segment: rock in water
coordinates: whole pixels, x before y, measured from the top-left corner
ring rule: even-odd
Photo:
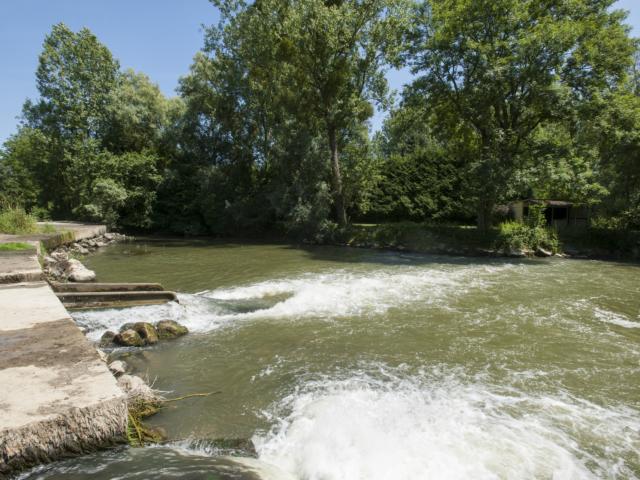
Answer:
[[[75,282],[90,282],[95,280],[96,276],[95,272],[86,268],[81,262],[75,259],[70,259],[67,263],[66,273],[70,281]]]
[[[145,441],[152,443],[161,443],[167,440],[168,436],[167,431],[163,428],[159,426],[153,426],[145,428],[143,433]]]
[[[151,323],[145,322],[138,322],[133,325],[132,329],[136,331],[147,344],[152,345],[158,343],[158,334],[155,327]]]
[[[210,446],[215,448],[217,454],[228,456],[243,456],[257,458],[258,456],[254,443],[251,439],[241,438],[217,438],[219,439],[214,439],[209,442]]]
[[[552,252],[541,247],[537,247],[535,253],[536,256],[541,257],[549,257],[553,255],[553,253]]]
[[[99,345],[101,347],[107,347],[112,346],[113,343],[116,336],[115,332],[110,331],[106,331],[102,336],[100,340]]]
[[[144,345],[145,343],[141,336],[140,336],[138,332],[132,329],[128,329],[121,332],[114,337],[114,343],[123,346],[134,346],[139,347]]]
[[[130,322],[122,325],[119,330],[121,332],[126,331],[124,330],[134,329],[134,327],[135,323]]]
[[[126,373],[126,363],[120,360],[117,360],[108,365],[109,370],[117,377],[121,375]]]
[[[510,247],[507,252],[507,256],[517,258],[523,258],[527,256],[527,252],[521,249]]]
[[[163,320],[156,323],[156,328],[158,335],[160,339],[168,339],[178,337],[184,335],[188,333],[188,329],[184,326],[175,321],[171,320]]]

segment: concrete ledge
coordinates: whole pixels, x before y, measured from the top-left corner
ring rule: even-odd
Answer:
[[[164,291],[164,288],[158,283],[74,283],[70,283],[50,282],[51,287],[53,288],[54,292],[119,292]]]
[[[123,441],[126,435],[127,417],[126,395],[119,388],[104,362],[100,360],[95,349],[83,335],[48,285],[43,282],[0,286],[0,307],[3,313],[0,322],[0,426],[0,478],[36,464],[89,451]]]
[[[105,225],[93,224],[86,224],[74,222],[37,222],[41,226],[50,225],[56,229],[57,233],[45,233],[22,235],[18,235],[0,234],[0,242],[34,242],[39,245],[40,242],[47,250],[52,250],[62,245],[85,239],[99,236],[107,233],[107,229]]]
[[[2,455],[0,462],[0,478],[4,477],[39,464],[46,463],[67,457],[89,453],[102,448],[125,442],[127,407],[120,399],[112,399],[81,408],[73,408],[55,417],[0,432],[0,451]]]
[[[72,309],[81,308],[81,309],[94,308],[117,308],[127,306],[150,305],[166,303],[172,301],[178,301],[176,292],[167,291],[126,291],[122,292],[73,292],[55,293],[65,307]]]

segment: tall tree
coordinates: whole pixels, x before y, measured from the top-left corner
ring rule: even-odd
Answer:
[[[628,34],[630,29],[623,24],[625,12],[610,10],[615,0],[445,0],[433,0],[420,7],[410,52],[409,61],[418,75],[416,86],[422,89],[425,99],[442,119],[451,116],[474,131],[477,148],[476,158],[469,159],[470,173],[475,179],[478,225],[482,230],[488,227],[493,206],[504,194],[510,181],[523,159],[522,152],[527,140],[542,123],[565,117],[574,103],[589,98],[594,91],[612,88],[623,78],[631,60],[633,43]]]
[[[386,91],[386,82],[383,73],[385,54],[394,53],[406,18],[405,2],[396,0],[261,0],[249,5],[238,6],[237,2],[214,1],[229,18],[230,29],[241,33],[243,44],[252,47],[251,51],[243,50],[248,56],[247,73],[254,87],[264,91],[280,100],[288,113],[322,133],[328,148],[332,190],[336,219],[339,224],[346,224],[347,218],[340,154],[348,132],[373,114],[372,101],[383,101]],[[224,38],[219,29],[210,33],[211,44]],[[236,48],[227,42],[227,48]]]
[[[62,23],[54,26],[45,39],[36,74],[37,85],[40,97],[36,103],[29,100],[24,104],[23,113],[26,125],[41,132],[47,138],[48,144],[46,165],[48,181],[43,187],[43,201],[60,215],[69,215],[77,205],[77,196],[73,192],[78,172],[73,172],[72,157],[98,145],[97,139],[106,126],[112,92],[117,83],[119,65],[110,52],[87,28],[75,33]]]
[[[100,43],[90,30],[84,28],[76,33],[63,24],[53,25],[52,31],[45,39],[36,74],[37,87],[41,98],[35,105],[28,101],[25,107],[26,117],[37,127],[57,136],[70,138],[80,135],[95,138],[103,127],[112,92],[117,83],[119,64],[112,56],[107,47]]]

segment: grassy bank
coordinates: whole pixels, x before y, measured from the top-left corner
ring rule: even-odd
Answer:
[[[395,223],[363,224],[353,224],[344,231],[338,241],[343,244],[356,247],[387,248],[413,251],[417,252],[468,255],[495,255],[500,239],[501,231],[497,226],[484,233],[479,231],[475,226],[450,224],[437,224],[426,222],[397,222]],[[601,258],[640,259],[640,232],[590,228],[565,228],[557,232],[559,243],[558,252],[578,256]]]
[[[35,216],[26,212],[22,207],[4,206],[0,206],[0,233],[15,235],[46,234],[58,233],[54,226],[49,224],[39,225],[38,220]]]
[[[24,208],[5,206],[0,209],[0,233],[19,235],[38,233],[37,219],[33,216],[25,212]]]
[[[620,230],[600,228],[579,228],[572,227],[559,230],[559,237],[564,252],[574,255],[582,255],[590,257],[609,257],[627,259],[640,260],[640,231],[630,230]]]

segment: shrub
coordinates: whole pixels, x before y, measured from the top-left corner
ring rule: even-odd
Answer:
[[[557,253],[560,247],[557,232],[552,228],[547,227],[544,215],[544,207],[541,205],[531,205],[529,215],[525,222],[511,221],[502,222],[499,227],[499,233],[496,242],[496,247],[501,250],[506,251],[511,251],[516,250],[533,252],[540,247],[553,253]]]
[[[37,230],[37,219],[33,216],[27,213],[23,208],[14,206],[4,205],[6,206],[0,206],[0,233],[13,234],[26,234],[35,233]]]

